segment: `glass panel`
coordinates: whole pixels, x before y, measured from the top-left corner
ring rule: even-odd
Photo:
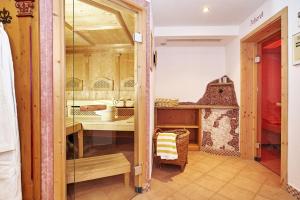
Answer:
[[[280,33],[276,34],[278,35],[273,36],[262,43],[261,82],[261,149],[261,163],[276,173],[280,175],[280,170],[281,128],[281,42]]]
[[[134,161],[134,137],[135,127],[134,122],[136,86],[137,46],[133,41],[132,36],[136,29],[137,13],[124,7],[105,0],[65,0],[66,9],[65,18],[66,29],[70,29],[72,34],[66,34],[66,75],[66,79],[71,81],[72,91],[67,93],[67,106],[70,111],[69,116],[72,120],[73,133],[70,143],[72,148],[68,157],[74,164],[73,184],[68,184],[68,199],[130,199],[134,197],[134,175],[133,171]]]
[[[74,16],[74,4],[73,0],[66,0],[65,3],[65,34],[66,56],[66,81],[65,79],[66,84],[65,89],[66,87],[65,96],[65,113],[66,135],[66,172],[67,180],[66,178],[67,184],[67,200],[75,199],[75,183],[74,185],[75,179],[75,160],[78,147],[78,135],[81,129],[75,122],[74,115],[73,116],[74,110],[74,91],[77,87],[77,81],[74,77],[74,54],[73,54],[75,38],[75,34],[73,30]]]

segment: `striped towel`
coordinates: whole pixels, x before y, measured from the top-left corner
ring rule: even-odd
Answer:
[[[178,159],[177,149],[176,144],[176,140],[177,134],[173,133],[159,133],[157,139],[157,156],[159,156],[162,158],[160,159],[173,160]]]

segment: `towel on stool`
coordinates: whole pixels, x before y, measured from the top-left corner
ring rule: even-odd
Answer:
[[[178,155],[177,151],[176,140],[177,134],[173,133],[158,133],[157,142],[157,156],[159,156],[162,158],[160,159],[173,160],[178,159]]]

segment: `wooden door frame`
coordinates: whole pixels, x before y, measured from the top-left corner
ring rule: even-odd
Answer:
[[[269,36],[275,33],[278,27],[281,32],[282,45],[281,49],[281,105],[282,103],[281,112],[281,184],[287,184],[287,167],[288,133],[288,8],[286,7],[272,17],[260,26],[241,39],[241,47],[240,51],[241,55],[241,113],[240,134],[241,138],[240,142],[241,150],[241,157],[247,159],[253,159],[257,154],[256,148],[257,134],[257,119],[258,115],[257,110],[257,67],[258,65],[254,63],[254,59],[258,52],[258,43]]]
[[[41,173],[41,199],[46,200],[59,199],[63,200],[66,199],[66,177],[65,162],[66,158],[65,143],[65,124],[64,120],[65,98],[65,52],[64,29],[64,1],[58,0],[39,0],[40,16],[40,37],[41,89],[41,155],[42,159],[41,164],[42,168]],[[139,75],[138,109],[138,134],[135,134],[135,141],[139,141],[135,145],[136,154],[135,165],[142,165],[143,169],[142,175],[136,176],[136,187],[144,187],[147,180],[147,170],[149,158],[147,156],[147,140],[149,132],[149,111],[147,106],[149,102],[149,85],[150,57],[149,53],[150,41],[149,27],[150,11],[149,3],[144,0],[110,0],[110,1],[137,11],[139,17],[138,21],[140,30],[143,35],[143,43],[139,44]]]

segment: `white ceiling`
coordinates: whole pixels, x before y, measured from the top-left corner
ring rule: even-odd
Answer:
[[[238,25],[244,20],[261,5],[267,0],[152,0],[153,9],[154,25],[157,26],[211,26]],[[211,11],[208,13],[203,13],[202,10],[204,6],[208,6]]]

